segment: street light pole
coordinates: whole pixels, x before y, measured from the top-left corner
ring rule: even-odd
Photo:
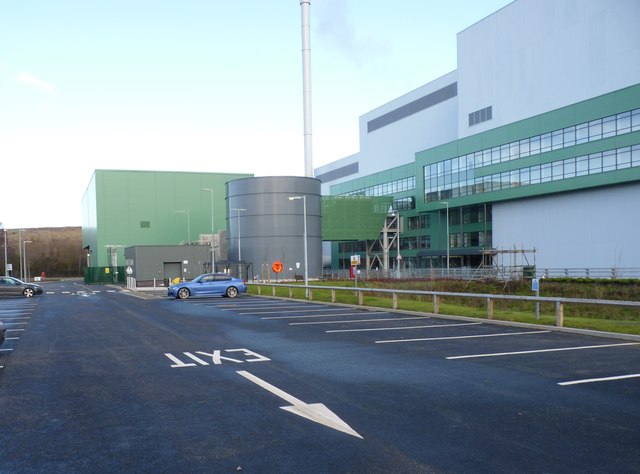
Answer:
[[[305,290],[305,294],[308,298],[308,263],[307,232],[307,223],[306,200],[306,194],[301,196],[292,196],[287,199],[292,200],[303,200],[303,214],[304,224],[303,228],[304,250],[304,272]]]
[[[449,277],[450,266],[450,262],[449,229],[449,203],[445,201],[444,201],[440,203],[447,206],[446,207],[446,251],[447,273],[447,277]]]
[[[19,250],[20,270],[20,279],[24,281],[23,272],[23,265],[22,248],[21,231],[22,233],[23,229],[18,229],[19,241]]]
[[[23,281],[29,282],[28,281],[28,272],[26,268],[27,263],[26,244],[31,243],[33,242],[29,240],[26,240],[22,242],[23,246],[23,251],[22,253],[24,258],[24,262],[25,268]]]
[[[8,272],[7,270],[8,266],[7,263],[7,230],[5,226],[1,223],[0,224],[4,231],[4,276],[8,276]]]
[[[215,271],[214,234],[214,197],[213,188],[203,188],[202,191],[206,191],[211,193],[211,272],[214,273]]]

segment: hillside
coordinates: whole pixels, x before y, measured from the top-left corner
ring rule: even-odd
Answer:
[[[63,277],[82,276],[86,263],[86,253],[82,248],[82,227],[46,227],[45,228],[17,229],[7,229],[7,262],[13,266],[12,275],[19,278],[21,274],[20,267],[20,251],[26,248],[27,262],[26,268],[30,279],[43,273],[48,277]],[[0,232],[0,243],[3,247],[0,257],[2,264],[0,272],[4,271],[4,235]],[[30,243],[24,244],[25,241],[31,241]]]

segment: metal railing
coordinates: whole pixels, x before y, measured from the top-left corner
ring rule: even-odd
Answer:
[[[361,269],[357,279],[370,279],[389,278],[398,279],[417,279],[421,278],[434,279],[483,280],[489,279],[502,280],[518,280],[534,275],[528,275],[528,268],[518,267],[486,267],[482,268],[466,267],[418,269],[367,270]],[[534,269],[536,278],[578,278],[615,279],[640,278],[640,268],[629,267],[621,268],[547,268],[538,267]],[[349,269],[325,270],[322,275],[325,280],[343,280],[349,278]]]
[[[262,294],[262,288],[271,288],[271,296],[276,297],[276,288],[288,288],[288,297],[293,299],[293,289],[308,290],[307,300],[313,301],[314,290],[330,291],[332,304],[336,302],[336,292],[355,292],[359,306],[364,305],[364,294],[388,294],[392,301],[392,309],[398,309],[398,298],[403,295],[422,296],[430,296],[433,300],[433,314],[439,314],[440,298],[453,297],[485,300],[486,304],[487,319],[494,319],[494,301],[518,301],[532,302],[537,304],[544,303],[552,303],[555,307],[555,326],[564,328],[564,304],[579,304],[632,307],[640,308],[640,301],[607,300],[558,297],[545,297],[467,293],[432,291],[372,288],[322,286],[274,283],[249,283],[250,286],[257,286],[259,296]]]

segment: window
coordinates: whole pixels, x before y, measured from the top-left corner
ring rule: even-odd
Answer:
[[[425,202],[460,197],[518,186],[568,178],[635,166],[635,150],[631,153],[614,152],[606,154],[597,154],[591,158],[581,158],[562,164],[520,168],[520,176],[514,171],[510,176],[498,174],[480,179],[474,179],[475,169],[575,146],[591,141],[603,139],[640,130],[640,108],[639,108],[527,138],[484,149],[424,166]],[[415,188],[415,177],[411,181],[401,180],[356,191],[349,194],[382,195]],[[620,158],[615,157],[618,153],[622,153]],[[479,110],[479,117],[483,117]]]
[[[576,162],[574,158],[572,158],[564,161],[564,178],[571,178],[575,177],[576,173]]]
[[[554,162],[552,165],[552,180],[555,180],[554,181],[563,179],[564,175],[564,169],[563,162],[561,161],[559,162]]]
[[[573,127],[569,127],[564,129],[563,132],[563,138],[564,146],[566,147],[575,145],[576,135],[576,128],[574,125]]]
[[[617,168],[622,169],[627,168],[631,166],[631,152],[630,147],[625,147],[617,150]]]
[[[600,119],[589,122],[589,141],[592,141],[597,140],[602,138],[602,121],[603,120]]]
[[[541,136],[541,152],[546,152],[551,150],[551,145],[552,141],[551,137],[551,133],[548,133]]]
[[[552,134],[552,149],[554,150],[558,149],[563,148],[564,144],[564,140],[563,139],[564,135],[564,131],[562,130],[558,130],[560,131],[554,131]]]
[[[576,166],[577,170],[576,175],[579,176],[583,176],[588,174],[589,166],[588,157],[586,156],[581,156],[576,158]]]
[[[616,151],[614,150],[603,152],[602,157],[602,172],[612,171],[616,169]]]
[[[589,135],[589,129],[587,124],[581,124],[576,127],[576,144],[580,144],[585,143],[588,141]]]
[[[600,153],[597,153],[589,155],[589,174],[594,174],[602,172],[602,156]]]
[[[431,214],[418,215],[420,216],[409,217],[407,221],[409,230],[421,229],[430,227],[431,218]]]
[[[602,124],[602,138],[606,138],[611,137],[616,135],[616,116],[611,116],[603,119]]]
[[[636,131],[640,130],[640,109],[636,109],[632,111],[631,124],[631,131]]]
[[[617,133],[619,134],[628,133],[631,128],[631,112],[624,112],[626,113],[617,114],[616,119],[617,125],[616,123]]]
[[[140,221],[140,228],[146,229],[150,228],[150,221]]]

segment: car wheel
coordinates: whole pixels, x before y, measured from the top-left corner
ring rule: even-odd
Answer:
[[[236,297],[238,293],[238,291],[236,287],[231,286],[227,288],[226,292],[226,296],[232,298]]]
[[[30,288],[25,288],[23,292],[23,295],[27,298],[33,297],[34,295],[34,290]]]
[[[189,298],[190,294],[189,290],[186,288],[180,288],[177,293],[177,297],[180,299],[185,299]]]

